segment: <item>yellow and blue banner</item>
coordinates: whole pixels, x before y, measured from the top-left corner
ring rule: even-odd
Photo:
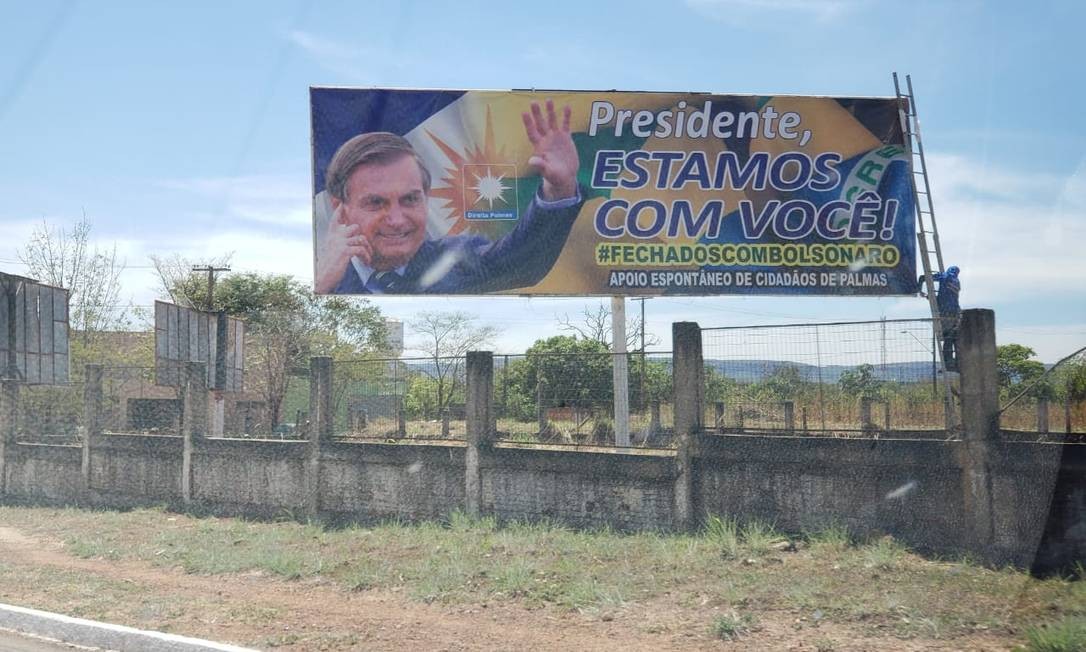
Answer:
[[[316,292],[323,294],[500,294],[578,296],[726,295],[906,295],[916,293],[916,241],[911,172],[895,98],[849,98],[589,91],[460,91],[311,88]]]

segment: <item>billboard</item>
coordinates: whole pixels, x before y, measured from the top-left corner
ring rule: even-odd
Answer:
[[[155,301],[155,384],[166,386],[180,386],[183,375],[183,365],[189,361],[207,364],[207,388],[232,392],[243,391],[244,361],[244,321],[227,317],[225,313],[205,312],[160,301]]]
[[[0,378],[32,385],[46,385],[67,384],[69,380],[69,293],[67,289],[45,285],[24,277],[0,273]]]
[[[904,295],[916,293],[915,224],[910,162],[902,132],[898,99],[719,95],[689,93],[402,90],[311,88],[313,161],[315,293],[324,294],[560,295]]]

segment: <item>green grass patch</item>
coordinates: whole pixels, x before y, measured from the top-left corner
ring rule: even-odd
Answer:
[[[1030,628],[1027,632],[1027,642],[1024,648],[1019,648],[1027,652],[1086,652],[1086,618],[1071,618],[1054,623]]]
[[[714,636],[722,640],[729,641],[737,640],[751,631],[752,624],[753,620],[749,614],[740,615],[734,613],[718,616],[712,623],[711,630]]]

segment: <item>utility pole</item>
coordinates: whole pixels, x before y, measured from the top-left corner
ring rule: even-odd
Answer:
[[[217,267],[213,265],[194,266],[192,268],[192,272],[206,272],[208,275],[208,288],[206,310],[210,312],[213,311],[214,304],[213,300],[215,284],[215,274],[218,272],[228,272],[232,270],[229,266]]]
[[[210,426],[210,437],[222,437],[225,429],[225,403],[223,393],[220,389],[212,389],[210,394],[212,400]],[[192,272],[206,272],[208,276],[206,310],[210,313],[214,312],[214,303],[215,273],[220,272],[227,272],[231,271],[229,266],[202,265],[198,266],[193,265]],[[215,318],[214,323],[220,323]],[[212,365],[217,364],[212,361]]]

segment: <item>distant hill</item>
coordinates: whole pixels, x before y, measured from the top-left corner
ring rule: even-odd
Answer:
[[[784,361],[749,359],[751,360],[729,360],[707,359],[704,363],[724,376],[742,382],[759,382],[772,375],[781,367],[794,367],[798,369],[802,378],[810,382],[836,383],[845,371],[855,368],[859,365],[823,365],[820,372],[818,366]],[[932,378],[932,362],[916,362],[890,363],[885,365],[871,364],[877,379],[900,382],[919,382]]]

